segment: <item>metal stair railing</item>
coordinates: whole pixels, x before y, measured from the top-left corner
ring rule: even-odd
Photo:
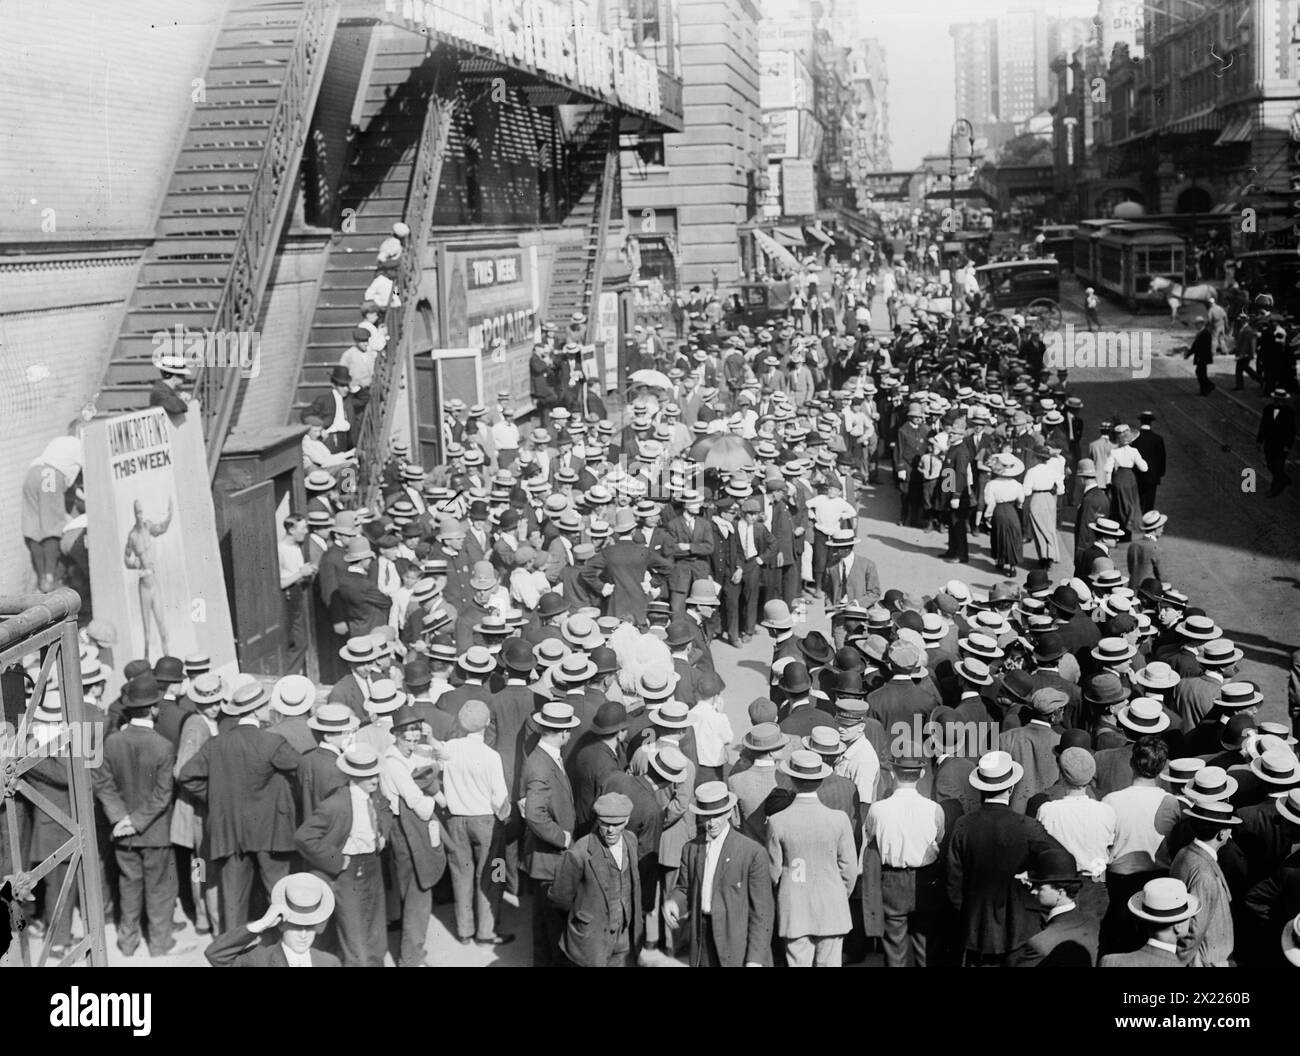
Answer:
[[[383,464],[387,456],[386,441],[395,412],[394,385],[399,365],[407,360],[407,338],[415,312],[424,264],[424,257],[455,106],[456,67],[448,51],[439,54],[441,64],[423,124],[403,219],[411,232],[399,262],[395,288],[399,304],[387,309],[384,316],[389,339],[385,350],[378,356],[369,396],[355,439],[358,456],[358,492],[365,504],[373,505],[378,495]]]
[[[229,335],[251,332],[256,327],[279,236],[296,177],[297,164],[307,137],[314,96],[328,53],[328,45],[337,14],[338,0],[305,0],[292,54],[283,74],[283,84],[269,127],[264,149],[249,196],[247,210],[231,257],[231,268],[215,311],[212,328],[227,344]],[[201,405],[210,477],[215,477],[224,441],[238,400],[243,364],[220,364],[203,361],[196,371],[194,391]]]

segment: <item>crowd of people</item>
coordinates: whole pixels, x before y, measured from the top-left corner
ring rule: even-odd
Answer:
[[[1300,958],[1300,768],[1289,724],[1260,719],[1262,692],[1238,673],[1244,653],[1223,634],[1204,584],[1162,558],[1156,492],[1167,467],[1151,413],[1137,430],[1109,420],[1090,441],[1066,375],[1041,370],[1041,343],[1018,320],[951,333],[919,319],[888,337],[775,328],[695,329],[674,356],[666,386],[640,387],[620,428],[554,373],[568,342],[544,331],[533,376],[539,424],[516,426],[505,393],[494,408],[448,404],[444,462],[429,468],[395,445],[375,502],[359,506],[327,465],[306,474],[310,502],[286,521],[279,569],[294,633],[314,642],[322,680],[220,678],[202,656],[126,662],[119,699],[104,699],[105,660],[84,634],[81,688],[110,730],[94,780],[107,897],[122,954],[170,952],[178,912],[212,935],[212,964],[350,965],[423,966],[433,904],[448,887],[456,939],[487,950],[513,943],[527,927],[533,965],[621,966],[677,958],[691,965],[836,965],[863,960],[878,943],[886,965],[1265,965]],[[984,593],[958,575],[928,590],[884,578],[860,529],[861,499],[896,486],[899,522],[947,530],[947,559],[969,562],[969,533],[986,526],[1002,583]],[[767,672],[768,690],[747,706],[748,728],[732,728],[719,649],[750,650]],[[36,737],[58,746],[63,718],[53,689],[34,714]],[[55,823],[36,808],[26,824],[29,861],[49,853]],[[68,803],[57,757],[31,772],[52,804]],[[57,868],[41,892],[48,943],[67,944],[67,922],[52,918]],[[1061,506],[1076,508],[1075,554],[1064,555],[1056,527]],[[343,380],[313,423],[318,430],[353,393]],[[1289,713],[1300,709],[1300,674],[1292,673]]]

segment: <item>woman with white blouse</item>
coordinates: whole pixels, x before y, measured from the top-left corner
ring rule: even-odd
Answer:
[[[1111,508],[1111,518],[1126,529],[1126,537],[1140,534],[1142,513],[1135,471],[1148,472],[1148,466],[1139,451],[1131,446],[1134,434],[1128,425],[1121,423],[1113,428],[1111,436],[1113,446],[1106,462],[1106,471],[1110,480]]]
[[[1023,465],[1018,458],[1005,454],[992,456],[988,462],[993,475],[985,486],[983,516],[990,530],[990,549],[999,573],[1010,576],[1015,574],[1023,555],[1023,540],[1020,511],[1025,499],[1024,487],[1014,477],[1023,470]]]
[[[1039,449],[1044,459],[1027,470],[1023,484],[1026,500],[1024,511],[1024,533],[1032,541],[1041,568],[1050,569],[1053,562],[1061,558],[1061,549],[1057,532],[1057,497],[1064,492],[1064,460],[1059,450],[1053,447]]]

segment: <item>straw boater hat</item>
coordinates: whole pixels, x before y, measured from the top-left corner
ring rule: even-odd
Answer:
[[[1117,722],[1129,730],[1141,735],[1156,734],[1163,732],[1171,726],[1171,719],[1157,699],[1145,697],[1137,697],[1119,709],[1116,715]]]
[[[331,886],[313,873],[301,872],[287,875],[276,882],[271,890],[270,903],[272,907],[280,909],[284,924],[305,927],[323,924],[332,915],[335,904],[335,896]]]
[[[1008,752],[994,751],[985,754],[980,759],[977,766],[969,775],[969,781],[972,786],[980,791],[997,792],[1011,788],[1023,777],[1024,769],[1020,763],[1014,761]]]
[[[800,780],[821,781],[832,773],[832,767],[826,764],[820,755],[813,751],[799,748],[779,764],[779,769],[789,776]]]
[[[315,700],[315,688],[311,680],[301,675],[287,675],[278,680],[273,688],[270,699],[272,708],[282,714],[289,716],[301,715],[310,710]],[[190,695],[193,700],[193,692]]]
[[[566,730],[575,728],[581,724],[581,720],[576,715],[572,705],[559,701],[548,701],[531,717],[534,723],[546,730]]]
[[[1183,786],[1193,781],[1197,773],[1207,765],[1206,760],[1196,757],[1184,757],[1169,760],[1163,772],[1159,775],[1160,779],[1172,785]]]
[[[729,813],[738,801],[738,797],[728,789],[727,785],[720,781],[704,782],[695,789],[693,800],[688,809],[694,814],[702,816],[714,816]]]
[[[1200,900],[1189,892],[1184,882],[1173,877],[1162,877],[1148,882],[1128,900],[1129,912],[1140,919],[1164,925],[1174,924],[1194,917],[1200,910]]]
[[[349,777],[366,778],[380,776],[380,763],[376,749],[369,744],[362,743],[349,746],[338,758],[336,762],[337,768]]]
[[[344,733],[352,731],[359,727],[360,720],[350,707],[344,704],[335,704],[325,703],[307,719],[308,728],[325,733]]]

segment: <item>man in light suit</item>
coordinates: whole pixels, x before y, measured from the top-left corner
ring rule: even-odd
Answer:
[[[1016,784],[1010,803],[1012,809],[1023,813],[1030,798],[1055,784],[1060,776],[1057,755],[1053,750],[1061,740],[1061,733],[1055,728],[1069,700],[1067,694],[1055,688],[1047,687],[1035,690],[1030,699],[1034,716],[1023,726],[1005,731],[1000,736],[999,747],[1024,768],[1024,777]]]
[[[882,595],[878,572],[875,564],[861,546],[854,548],[858,538],[851,529],[843,529],[832,533],[828,540],[830,561],[824,574],[823,589],[827,592],[829,604],[838,604],[845,601],[853,601],[865,607],[875,605]]]
[[[768,852],[773,883],[777,885],[778,933],[783,940],[789,966],[841,966],[843,938],[851,929],[849,898],[858,877],[858,862],[852,829],[844,813],[825,806],[817,797],[818,784],[833,771],[814,751],[798,750],[779,766],[793,780],[795,795],[792,805],[769,819]]]
[[[1242,822],[1228,802],[1197,800],[1194,805],[1184,811],[1184,818],[1190,819],[1193,842],[1178,852],[1170,868],[1170,876],[1185,883],[1188,890],[1200,903],[1199,910],[1191,919],[1188,932],[1178,939],[1178,956],[1184,966],[1199,967],[1227,966],[1235,941],[1228,886],[1218,862],[1219,851],[1230,841],[1234,827]]]
[[[1082,881],[1073,853],[1065,850],[1045,850],[1036,855],[1028,871],[1030,889],[1040,906],[1047,911],[1043,929],[1007,958],[1007,967],[1093,967],[1097,955],[1099,921],[1085,916],[1075,903]]]
[[[677,881],[663,911],[670,928],[675,928],[685,914],[691,921],[689,965],[693,967],[772,966],[771,937],[773,922],[773,897],[767,857],[762,846],[732,828],[731,817],[738,798],[721,782],[707,782],[696,788],[689,810],[699,818],[703,830],[684,849]]]
[[[1148,935],[1146,945],[1132,952],[1104,955],[1099,962],[1099,967],[1186,967],[1178,955],[1178,948],[1191,930],[1191,920],[1200,912],[1200,903],[1181,880],[1171,877],[1162,877],[1150,881],[1129,899],[1128,907],[1131,914],[1146,924]]]
[[[581,721],[570,704],[548,701],[531,719],[541,735],[536,748],[528,755],[523,768],[525,834],[524,841],[524,864],[533,883],[533,965],[549,967],[559,963],[559,945],[566,923],[565,914],[551,905],[549,895],[564,853],[573,844],[576,821],[573,792],[561,758],[562,750]]]

